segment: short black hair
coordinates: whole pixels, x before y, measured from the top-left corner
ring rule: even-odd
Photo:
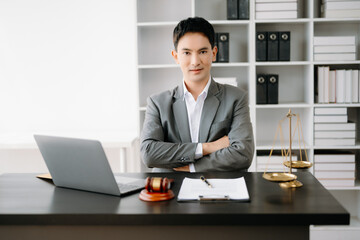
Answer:
[[[205,35],[208,39],[210,43],[212,48],[214,48],[215,44],[215,32],[213,27],[208,21],[203,18],[199,17],[194,17],[192,18],[190,17],[179,22],[175,28],[174,27],[173,36],[173,41],[176,52],[177,50],[178,43],[180,39],[180,38],[184,36],[186,33],[190,32],[197,33],[201,33]]]

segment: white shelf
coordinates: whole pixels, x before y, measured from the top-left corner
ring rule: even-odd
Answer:
[[[357,53],[357,61],[313,61],[313,36],[345,36],[352,35],[359,36],[360,28],[360,18],[332,19],[319,18],[321,0],[298,1],[303,5],[302,19],[276,19],[258,20],[254,19],[255,11],[255,3],[250,0],[250,20],[226,20],[226,1],[212,0],[214,1],[196,0],[173,1],[137,0],[141,7],[138,25],[139,38],[138,42],[140,51],[138,56],[139,62],[138,70],[139,74],[139,110],[142,122],[146,108],[146,98],[151,94],[175,87],[182,80],[182,75],[178,65],[174,62],[169,53],[173,46],[171,36],[172,30],[178,22],[174,20],[184,19],[188,16],[203,16],[213,24],[216,31],[230,32],[230,63],[212,63],[212,76],[217,77],[236,77],[239,87],[248,90],[250,111],[256,143],[254,158],[255,162],[258,151],[269,152],[273,147],[273,139],[278,122],[282,119],[290,108],[300,115],[307,154],[310,162],[317,150],[337,150],[344,149],[354,151],[359,157],[360,149],[360,142],[353,146],[313,146],[314,124],[313,118],[315,107],[336,107],[359,108],[353,109],[356,124],[360,123],[360,103],[332,104],[319,104],[314,102],[316,87],[316,65],[329,66],[336,69],[348,66],[352,68],[360,69],[360,52]],[[256,31],[291,31],[291,61],[261,62],[256,61]],[[256,74],[279,74],[279,104],[256,104]],[[360,220],[356,217],[351,219],[351,226],[315,226],[310,229],[322,235],[324,230],[344,231],[353,230],[360,231]],[[358,215],[358,206],[359,196],[354,200],[353,193],[360,194],[360,184],[358,180],[356,186],[343,188],[327,188],[332,191],[347,190],[351,192],[342,203],[352,202],[352,215]],[[294,141],[291,148],[298,152],[300,148],[298,142]],[[281,150],[279,136],[273,150]],[[288,130],[283,126],[285,144],[288,137]],[[360,43],[358,40],[356,48],[359,52]],[[223,1],[225,5],[218,4]],[[359,159],[356,160],[359,165]]]
[[[315,65],[345,65],[356,64],[360,64],[360,60],[357,60],[353,61],[313,61],[312,63]]]
[[[343,103],[345,104],[340,103],[336,103],[322,104],[317,103],[313,105],[315,106],[313,107],[360,107],[360,103]]]
[[[215,26],[218,25],[247,25],[251,22],[248,20],[210,20],[209,22],[213,25]]]
[[[352,146],[343,146],[339,145],[331,146],[316,146],[315,144],[313,148],[316,150],[321,150],[323,149],[325,150],[338,149],[336,150],[343,149],[349,150],[354,149],[360,149],[360,142],[358,141],[356,141],[356,144]]]
[[[212,67],[249,67],[250,65],[250,63],[246,62],[239,62],[235,63],[214,63],[213,62]]]
[[[256,66],[295,66],[299,65],[300,66],[305,65],[310,65],[310,62],[308,61],[283,61],[279,62],[256,62]]]
[[[258,104],[256,105],[256,109],[266,109],[277,108],[275,109],[284,108],[309,108],[313,105],[306,103],[280,103],[278,104]]]
[[[277,140],[273,149],[273,141],[269,141],[257,141],[256,148],[256,150],[272,150],[270,149],[278,150],[282,150],[280,149],[284,148],[288,149],[289,148],[289,144],[287,143],[282,146],[281,145],[279,142],[279,140]],[[298,150],[300,149],[298,141],[293,141],[292,145],[292,149],[294,150]],[[311,149],[310,145],[305,142],[305,148],[308,152],[309,149]],[[303,146],[302,145],[301,149],[304,150]]]
[[[294,24],[298,24],[307,23],[311,22],[311,20],[307,18],[300,18],[296,19],[274,19],[258,20],[253,21],[256,23],[281,23],[290,24],[288,23]]]
[[[324,23],[341,22],[349,22],[351,23],[356,22],[354,23],[360,22],[360,18],[314,18],[313,20],[316,24],[317,22],[320,23]]]

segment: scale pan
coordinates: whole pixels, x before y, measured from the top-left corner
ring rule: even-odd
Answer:
[[[298,177],[296,175],[289,173],[264,173],[263,176],[263,178],[270,181],[281,182],[285,182],[294,180]]]
[[[310,168],[312,165],[312,163],[308,161],[292,161],[292,168],[299,169],[303,169]],[[290,161],[286,161],[283,163],[286,167],[290,168]]]

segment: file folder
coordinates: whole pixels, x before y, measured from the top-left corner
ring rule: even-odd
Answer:
[[[270,61],[278,61],[279,59],[278,55],[279,51],[279,32],[268,32],[267,50],[267,60]]]
[[[229,33],[218,33],[218,62],[229,62]]]
[[[256,37],[256,61],[267,61],[267,32],[257,32]]]
[[[267,76],[263,74],[259,74],[257,75],[256,90],[256,103],[259,104],[266,104],[267,102]]]
[[[243,20],[248,20],[249,18],[249,0],[238,0],[238,19]]]
[[[237,20],[238,18],[238,0],[227,0],[227,19],[230,20]]]
[[[268,95],[267,103],[270,104],[278,104],[278,90],[279,86],[278,85],[279,79],[278,75],[272,74],[270,75],[268,75],[267,83],[268,89]]]
[[[288,31],[286,32],[280,32],[279,35],[279,61],[290,61],[290,32]]]

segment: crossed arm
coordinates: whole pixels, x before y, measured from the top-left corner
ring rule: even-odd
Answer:
[[[240,100],[234,103],[232,119],[230,129],[227,135],[202,144],[203,150],[203,157],[199,159],[195,160],[195,150],[198,143],[181,143],[165,142],[165,136],[160,117],[160,111],[157,105],[150,98],[148,101],[148,107],[144,124],[141,143],[141,151],[142,159],[148,167],[154,167],[172,169],[176,171],[189,171],[189,163],[193,163],[196,171],[230,171],[246,169],[250,166],[252,159],[254,150],[254,146],[252,128],[249,115],[249,111],[246,97],[244,96]]]

